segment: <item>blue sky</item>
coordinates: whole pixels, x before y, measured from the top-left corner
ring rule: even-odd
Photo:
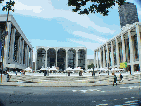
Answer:
[[[120,22],[118,10],[118,6],[116,3],[116,6],[112,8],[114,9],[108,9],[110,10],[109,15],[105,17],[98,13],[94,14],[85,15],[81,15],[72,12],[72,7],[68,7],[68,0],[42,0],[42,2],[39,2],[39,0],[14,0],[16,3],[14,7],[15,11],[14,13],[10,12],[14,17],[24,33],[31,43],[34,48],[34,56],[36,52],[36,46],[61,47],[87,47],[87,58],[89,59],[93,59],[94,57],[94,50],[109,39],[115,36],[120,33]],[[127,0],[127,2],[131,2],[135,4],[137,7],[138,16],[140,23],[141,21],[141,5],[138,4],[137,0]],[[6,12],[0,11],[0,14],[6,14]],[[2,9],[2,5],[6,5],[3,2],[0,6]],[[35,55],[34,58],[35,60]]]

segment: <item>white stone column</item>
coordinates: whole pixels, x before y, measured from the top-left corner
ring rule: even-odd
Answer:
[[[21,58],[21,54],[20,56],[21,52],[21,35],[18,40],[18,63],[21,64],[21,60],[20,62]]]
[[[22,37],[20,35],[20,58],[19,61],[21,65],[22,63],[22,39],[21,41]]]
[[[78,50],[76,50],[76,67],[78,67]]]
[[[68,48],[66,51],[66,70],[68,67]]]
[[[101,56],[102,52],[102,49],[100,47],[99,51],[100,50],[99,54],[100,52],[100,68],[102,68],[102,54]]]
[[[27,46],[24,47],[25,53],[25,58],[24,56],[25,64],[24,64],[27,68]]]
[[[23,59],[24,53],[24,40],[22,40],[22,47],[21,54],[22,52],[21,57],[21,64],[24,65],[23,63],[24,57]]]
[[[97,71],[99,67],[98,64],[99,66],[98,61],[99,63],[98,54],[98,48],[96,52],[97,54],[96,58],[97,56]]]
[[[31,48],[31,66],[33,70],[33,48]]]
[[[140,72],[141,70],[141,31],[140,27],[141,29],[140,25],[137,24],[136,26],[136,30],[138,43],[138,50],[139,56],[139,60]]]
[[[125,46],[125,42],[124,35],[121,35],[122,43],[123,56],[123,62],[126,62],[126,55]]]
[[[107,68],[109,68],[110,64],[109,55],[109,49],[108,44],[106,44],[107,54]],[[109,66],[108,65],[109,63]]]
[[[47,50],[45,49],[46,53],[45,51],[46,54],[45,55],[45,68],[47,68]]]
[[[112,68],[114,68],[114,54],[113,51],[114,53],[113,48],[113,41],[111,41],[111,56]]]
[[[94,51],[94,65],[96,69],[96,51]]]
[[[11,39],[11,46],[10,50],[11,48],[10,52],[11,62],[9,63],[13,63],[15,61],[13,60],[14,54],[14,48],[15,36],[15,28],[12,28],[12,31],[11,36],[12,34]]]
[[[118,42],[118,38],[115,38],[116,42],[116,53],[117,63],[117,67],[119,70],[119,53]]]
[[[37,51],[38,53],[37,49],[36,47],[36,49],[35,60],[35,72],[37,68]]]
[[[7,63],[8,63],[8,59],[9,45],[10,38],[11,28],[11,22],[7,22],[7,27],[8,35],[5,36],[5,40],[4,53],[3,63],[4,67],[2,68],[5,68]]]
[[[85,70],[87,70],[87,50],[85,50],[85,54],[86,52],[85,57]],[[94,69],[94,66],[93,67]]]
[[[57,66],[57,55],[58,49],[56,49],[56,68]]]
[[[103,46],[103,68],[105,68],[105,63],[106,65],[105,60],[105,46]]]
[[[29,48],[29,54],[30,52],[29,56],[30,54],[29,63],[29,67],[31,67],[31,56],[32,50],[33,49]]]
[[[134,58],[134,54],[133,49],[134,48],[133,45],[134,47],[133,43],[134,45],[133,41],[134,41],[131,34],[130,30],[128,30],[129,39],[130,47],[130,58],[131,70],[131,74],[133,74],[134,70],[134,64],[133,66]]]
[[[27,44],[27,67],[29,67],[29,46]]]

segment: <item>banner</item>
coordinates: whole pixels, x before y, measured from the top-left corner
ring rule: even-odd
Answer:
[[[126,68],[127,66],[127,62],[123,62],[125,63],[120,63],[120,68]]]
[[[120,68],[125,68],[125,64],[124,63],[120,63]]]

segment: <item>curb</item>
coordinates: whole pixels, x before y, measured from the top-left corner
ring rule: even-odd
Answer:
[[[43,86],[45,85],[41,86],[36,86],[32,85],[34,86],[30,85],[29,86],[27,85],[23,86],[25,85],[12,85],[0,84],[0,86],[13,86],[26,87],[90,87],[99,86],[103,86],[114,85],[112,84],[105,84],[95,85],[91,85],[77,86],[70,86],[72,85],[68,86],[45,86],[47,85]],[[134,83],[120,83],[122,84],[117,83],[117,85],[130,84],[136,84]],[[140,82],[135,82],[138,83],[142,83]]]

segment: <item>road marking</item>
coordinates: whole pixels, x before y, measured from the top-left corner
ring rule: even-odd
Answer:
[[[93,89],[89,89],[89,91],[95,91]]]
[[[99,91],[101,90],[96,90]]]
[[[90,91],[94,91],[98,89],[96,89],[87,89]]]
[[[101,101],[105,101],[107,100],[103,100]]]
[[[78,90],[73,90],[71,91],[76,92]]]
[[[136,97],[132,97],[130,98],[134,98]]]
[[[122,88],[130,88],[128,87],[119,87]]]
[[[123,99],[127,99],[129,98],[125,98]]]
[[[99,104],[95,106],[99,106],[102,105],[100,106],[105,105],[109,105],[107,104]]]
[[[132,105],[137,104],[139,103],[130,103]]]
[[[95,102],[97,101],[93,101],[91,102]]]
[[[132,103],[136,101],[134,101],[127,101],[124,103]]]
[[[116,100],[118,99],[113,99]]]
[[[123,104],[123,106],[127,106],[132,104]]]
[[[86,93],[87,90],[79,90],[82,91],[84,93]]]
[[[107,92],[105,91],[100,91],[103,92]]]

